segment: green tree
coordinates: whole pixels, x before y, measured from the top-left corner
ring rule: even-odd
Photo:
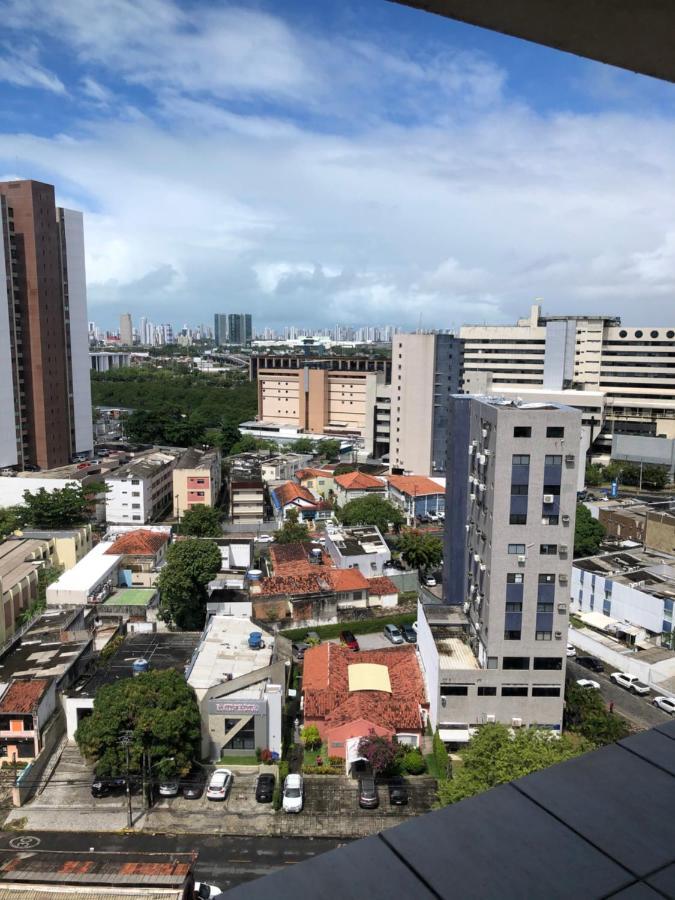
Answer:
[[[309,725],[304,727],[303,727],[301,736],[304,747],[309,750],[317,749],[321,747],[322,741],[317,725]]]
[[[356,525],[374,525],[382,532],[388,532],[390,523],[395,531],[404,523],[405,519],[399,508],[380,496],[372,494],[348,502],[337,514],[342,523],[349,526]]]
[[[581,735],[595,746],[602,746],[619,740],[627,736],[630,732],[627,722],[623,717],[607,710],[600,692],[581,687],[574,682],[569,682],[566,688],[565,699],[564,721],[565,727]]]
[[[549,732],[530,729],[518,729],[512,734],[506,726],[499,724],[487,724],[482,726],[461,753],[462,766],[456,768],[452,779],[439,782],[439,802],[443,806],[481,793],[491,788],[571,758],[591,748],[588,744],[565,735],[558,737]]]
[[[91,518],[94,497],[105,490],[105,485],[97,483],[84,486],[74,484],[48,492],[43,487],[33,494],[28,491],[23,492],[24,503],[20,513],[24,522],[37,528],[54,529],[61,529],[83,524]]]
[[[585,505],[580,503],[576,508],[576,519],[574,541],[574,557],[590,556],[597,553],[605,533],[605,528],[598,520],[593,518],[590,511]]]
[[[225,457],[232,452],[232,448],[241,440],[241,434],[238,428],[232,423],[225,421],[215,433],[215,442]]]
[[[142,772],[143,757],[146,753],[146,765],[152,765],[155,775],[166,776],[175,772],[183,774],[188,772],[194,759],[200,755],[201,732],[199,707],[193,690],[187,683],[183,674],[174,669],[147,672],[136,677],[122,679],[100,688],[95,696],[93,713],[82,721],[75,735],[76,742],[85,759],[96,765],[97,773],[103,776],[124,774],[126,770],[126,751],[122,741],[123,735],[129,734],[130,771]]]
[[[167,561],[160,574],[157,584],[160,594],[160,615],[163,620],[185,630],[200,630],[204,624],[206,610],[207,594],[206,586],[217,574],[221,566],[221,555],[217,544],[210,540],[196,538],[173,542],[167,552]]]
[[[423,571],[428,569],[437,568],[441,563],[443,556],[443,548],[442,541],[437,537],[414,530],[404,532],[400,537],[399,546],[402,558],[409,566]]]
[[[586,466],[585,475],[585,482],[586,486],[597,486],[603,483],[606,477],[605,469],[602,465],[596,464],[590,464]]]
[[[221,516],[219,510],[213,507],[201,504],[197,504],[183,513],[180,523],[180,534],[198,537],[220,537],[223,533],[221,525]]]
[[[243,434],[240,438],[230,449],[230,455],[242,453],[253,453],[261,450],[268,451],[274,451],[277,449],[275,443],[256,438],[248,434]]]
[[[652,489],[659,490],[665,488],[669,480],[669,471],[667,466],[659,465],[644,465],[642,475],[642,483],[643,487],[651,487]]]
[[[4,539],[10,534],[23,526],[24,522],[23,515],[24,511],[22,507],[18,506],[10,507],[0,508],[0,540]]]
[[[313,454],[316,450],[316,443],[311,438],[303,437],[293,442],[288,446],[291,452],[303,454]]]
[[[358,755],[369,762],[375,775],[381,775],[385,776],[397,774],[400,770],[404,748],[394,740],[376,734],[372,729],[368,735],[360,740],[358,746]]]
[[[302,542],[309,539],[309,530],[306,524],[299,522],[299,514],[297,510],[291,509],[287,514],[286,518],[282,527],[275,532],[275,541],[281,544]]]
[[[321,441],[318,445],[317,451],[321,457],[327,460],[334,460],[339,458],[340,454],[341,442],[337,440],[330,439],[330,440]]]
[[[63,566],[55,566],[50,565],[42,566],[38,571],[38,588],[36,600],[19,616],[19,624],[22,625],[30,621],[46,608],[46,593],[47,587],[59,578],[63,570]]]

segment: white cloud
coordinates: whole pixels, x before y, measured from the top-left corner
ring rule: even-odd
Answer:
[[[29,47],[18,50],[11,47],[6,47],[0,59],[0,80],[12,84],[22,87],[38,88],[58,94],[65,94],[65,86],[56,75],[39,64],[37,48]]]

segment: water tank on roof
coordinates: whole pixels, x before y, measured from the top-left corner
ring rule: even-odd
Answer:
[[[258,569],[252,569],[247,571],[247,578],[250,582],[254,582],[259,581],[262,577],[262,570]]]
[[[133,661],[132,668],[134,676],[139,675],[145,672],[149,672],[149,661],[144,658],[140,658]]]

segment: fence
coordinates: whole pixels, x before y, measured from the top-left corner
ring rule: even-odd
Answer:
[[[387,574],[387,576],[397,587],[400,593],[415,591],[419,590],[419,579],[417,571],[408,571],[395,574]]]

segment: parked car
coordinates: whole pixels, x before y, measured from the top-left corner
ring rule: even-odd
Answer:
[[[159,782],[158,789],[159,795],[163,797],[174,797],[178,795],[180,787],[180,783],[179,779],[176,775],[175,777],[167,778]]]
[[[258,777],[256,784],[255,798],[258,803],[266,803],[272,801],[275,787],[275,775],[272,773],[261,773]]]
[[[417,642],[417,632],[415,628],[411,625],[405,625],[400,629],[405,642],[413,644]]]
[[[349,649],[355,651],[359,651],[359,646],[358,641],[354,634],[348,630],[342,630],[339,636],[340,642],[345,645]]]
[[[407,805],[409,797],[407,784],[404,779],[400,777],[396,777],[391,780],[388,785],[390,805],[395,806]]]
[[[283,811],[289,813],[298,813],[302,811],[303,805],[303,782],[302,775],[298,774],[289,774],[285,779],[283,791],[282,806]]]
[[[675,714],[675,701],[673,698],[665,696],[657,696],[652,700],[652,704],[671,715]]]
[[[209,900],[218,896],[223,892],[220,887],[202,882],[195,882],[194,887],[194,897],[198,900]]]
[[[435,512],[428,512],[427,515],[428,520],[433,523],[439,521],[439,517],[437,513]]]
[[[205,786],[205,774],[203,770],[197,770],[189,774],[184,781],[182,785],[182,794],[185,799],[199,799],[203,794]]]
[[[437,582],[435,577],[431,575],[424,576],[424,582],[423,582],[426,587],[437,587]]]
[[[404,638],[399,628],[393,624],[385,624],[383,631],[384,636],[393,644],[398,645],[404,643]]]
[[[297,660],[301,660],[304,658],[304,654],[307,649],[309,649],[310,645],[303,641],[293,642],[292,647],[292,652],[294,656]]]
[[[225,799],[230,788],[233,782],[233,775],[231,771],[225,768],[217,768],[213,773],[206,793],[207,799],[219,801]]]
[[[364,774],[359,779],[358,801],[361,808],[372,809],[379,807],[379,797],[374,777],[369,774]]]
[[[126,788],[126,778],[122,776],[95,776],[91,788],[91,793],[94,798],[101,798],[125,792]]]
[[[650,690],[649,686],[641,682],[637,676],[622,672],[615,672],[610,675],[610,679],[616,684],[638,695],[644,696],[649,694]]]
[[[255,538],[255,542],[260,543],[270,543],[274,541],[273,535],[265,534],[260,534]]]
[[[594,672],[599,673],[604,672],[604,666],[602,662],[591,656],[576,656],[575,662],[580,665]]]
[[[597,681],[589,679],[582,679],[576,679],[576,684],[580,687],[586,689],[596,690],[600,690],[600,685]]]
[[[573,645],[569,643],[567,643],[566,652],[567,657],[573,657],[576,655],[576,651]]]

